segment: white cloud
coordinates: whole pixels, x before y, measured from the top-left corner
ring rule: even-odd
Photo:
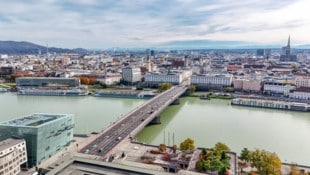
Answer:
[[[52,45],[64,47],[73,47],[100,48],[118,46],[122,47],[151,46],[163,42],[178,40],[200,40],[204,39],[246,41],[251,42],[280,44],[286,41],[288,34],[292,35],[292,42],[298,44],[305,44],[310,42],[310,21],[308,9],[310,1],[306,0],[299,0],[293,1],[285,0],[274,2],[267,0],[246,0],[242,1],[228,0],[210,1],[206,2],[198,0],[173,0],[169,1],[163,0],[138,1],[121,0],[117,1],[109,0],[102,1],[94,0],[61,1],[49,0],[42,1],[34,0],[22,2],[13,0],[14,1],[0,2],[0,39],[5,40],[25,40],[42,43],[48,42]],[[139,38],[139,40],[132,39]]]

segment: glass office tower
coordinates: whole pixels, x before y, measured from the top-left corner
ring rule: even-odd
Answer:
[[[39,164],[44,160],[50,157],[66,146],[72,141],[73,137],[74,122],[74,118],[73,114],[35,114],[0,123],[0,141],[12,137],[23,138],[26,140],[28,157],[28,164],[30,167],[35,166]]]

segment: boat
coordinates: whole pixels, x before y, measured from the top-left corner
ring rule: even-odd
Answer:
[[[140,99],[150,98],[154,97],[156,94],[150,92],[146,92],[128,91],[98,91],[93,95],[96,97],[105,97],[122,98],[142,98]]]
[[[297,111],[301,111],[306,112],[310,111],[310,105],[306,103],[301,103],[291,102],[281,101],[269,100],[261,99],[243,98],[236,98],[231,101],[231,104],[234,105],[246,106],[253,107],[265,108],[276,109],[288,110]]]
[[[199,97],[201,100],[210,100],[211,98],[207,95],[203,95]]]
[[[85,96],[89,93],[87,91],[77,90],[51,90],[33,89],[21,89],[17,91],[17,95],[25,95],[42,96]]]

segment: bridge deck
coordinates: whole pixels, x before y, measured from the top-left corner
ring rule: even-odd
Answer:
[[[99,136],[80,151],[80,152],[94,155],[105,156],[116,146],[124,139],[130,137],[134,136],[140,131],[165,109],[168,106],[183,94],[188,88],[184,85],[175,86],[168,90],[163,92],[131,111],[121,119],[105,130],[98,135]]]

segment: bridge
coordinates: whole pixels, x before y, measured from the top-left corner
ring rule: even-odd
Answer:
[[[105,156],[124,139],[132,138],[137,134],[147,125],[151,123],[160,123],[160,114],[165,108],[174,103],[178,103],[179,97],[184,94],[187,89],[185,83],[180,85],[174,86],[158,95],[131,111],[122,118],[99,134],[97,138],[91,142],[86,146],[80,150],[80,152],[99,156]]]

